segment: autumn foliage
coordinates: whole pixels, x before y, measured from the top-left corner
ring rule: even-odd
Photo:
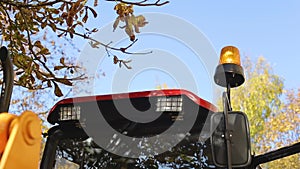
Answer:
[[[259,57],[256,63],[254,63],[248,58],[244,59],[243,65],[245,69],[246,79],[245,84],[238,88],[232,90],[232,102],[233,110],[240,110],[246,113],[250,122],[250,131],[253,154],[263,154],[285,146],[288,146],[300,141],[300,94],[300,88],[297,93],[292,90],[284,90],[283,85],[283,79],[274,73],[271,66],[263,57]],[[300,168],[300,158],[299,154],[295,154],[295,155],[264,164],[261,166],[264,168]],[[282,99],[283,94],[287,98]]]
[[[68,35],[72,39],[76,31],[76,27],[84,27],[84,23],[86,23],[89,16],[97,17],[97,12],[91,7],[87,6],[85,0],[69,1],[41,1],[37,0],[27,1],[16,1],[4,0],[0,2],[0,19],[1,35],[3,43],[7,45],[10,51],[15,69],[16,78],[15,79],[15,85],[22,86],[32,90],[54,87],[54,93],[58,96],[63,96],[58,84],[71,85],[73,80],[78,80],[83,78],[83,75],[78,75],[74,77],[72,74],[77,70],[78,66],[74,65],[71,62],[67,63],[64,59],[65,55],[61,54],[56,59],[60,61],[58,62],[53,61],[51,53],[55,53],[50,46],[55,46],[55,41],[47,39],[45,30],[46,31],[52,30],[59,37]],[[95,30],[86,29],[87,31],[83,33],[86,36]],[[97,5],[96,0],[94,6]],[[68,73],[64,72],[68,69]]]
[[[79,66],[74,64],[67,54],[63,46],[58,45],[58,37],[62,38],[72,45],[71,39],[75,36],[91,40],[107,48],[129,54],[126,50],[129,47],[121,48],[117,48],[111,47],[104,43],[95,40],[91,38],[91,34],[97,32],[98,28],[90,28],[85,26],[89,19],[98,17],[95,7],[99,5],[97,0],[92,0],[92,4],[85,0],[17,0],[13,1],[9,0],[0,0],[0,25],[1,45],[7,46],[11,54],[15,68],[15,85],[21,86],[33,90],[49,88],[54,88],[54,92],[56,96],[62,96],[63,94],[59,84],[71,86],[73,81],[84,79],[84,73],[80,71]],[[138,27],[145,25],[145,18],[138,16],[136,18],[131,10],[129,17],[122,16],[126,21],[125,31],[133,37],[133,26],[136,32],[138,32]],[[146,1],[133,2],[131,1],[113,0],[112,2],[116,3],[123,7],[128,5],[131,9],[133,5],[140,6],[160,6],[168,3],[168,1],[160,2],[160,0],[153,3]],[[121,8],[116,7],[116,10],[120,12]],[[48,37],[55,34],[55,37]]]

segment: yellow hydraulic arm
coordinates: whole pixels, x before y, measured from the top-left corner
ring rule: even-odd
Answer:
[[[39,164],[40,155],[41,139],[41,124],[40,120],[36,114],[29,111],[25,111],[22,115],[18,116],[12,114],[6,113],[1,113],[0,116],[0,155],[1,153],[0,169],[37,169]]]
[[[39,164],[40,155],[41,139],[41,122],[37,115],[30,111],[26,111],[19,116],[7,113],[9,108],[10,101],[13,87],[13,80],[14,76],[12,63],[10,58],[6,47],[0,47],[0,60],[2,65],[3,71],[3,78],[2,87],[0,91],[0,169],[37,169]]]

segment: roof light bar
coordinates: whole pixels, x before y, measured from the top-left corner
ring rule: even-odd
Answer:
[[[113,104],[106,108],[100,103],[105,102],[116,101],[120,101],[124,99],[137,99],[142,98],[139,102],[148,98],[153,98],[154,104],[152,108],[153,112],[178,112],[183,111],[183,101],[187,102],[191,101],[197,105],[208,110],[215,112],[218,111],[216,107],[210,103],[200,98],[196,95],[186,90],[182,89],[168,89],[164,90],[159,90],[136,92],[126,93],[103,95],[89,96],[64,99],[60,101],[53,106],[49,112],[49,115],[47,119],[49,123],[53,124],[62,122],[70,120],[78,120],[83,117],[83,114],[88,113],[95,113],[93,112],[87,112],[85,107],[90,103],[95,102],[99,103],[99,108],[106,109],[114,109]],[[102,113],[108,114],[111,112],[102,110],[104,111]],[[81,106],[79,107],[73,107],[75,106]]]

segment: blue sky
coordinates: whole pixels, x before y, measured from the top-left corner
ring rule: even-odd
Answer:
[[[299,53],[300,41],[300,1],[255,1],[236,1],[231,0],[227,1],[193,1],[186,3],[188,1],[172,1],[169,7],[165,7],[169,13],[176,14],[194,24],[202,30],[210,40],[218,52],[224,45],[233,44],[239,48],[242,56],[249,56],[253,58],[263,55],[273,66],[275,73],[281,76],[285,79],[285,86],[288,88],[298,88],[300,85],[299,71],[298,69],[300,61]]]
[[[189,1],[170,0],[170,3],[161,7],[135,7],[135,15],[151,12],[164,13],[179,17],[193,25],[203,33],[211,43],[214,49],[218,53],[225,45],[233,45],[239,48],[242,57],[249,56],[253,61],[260,56],[264,56],[271,64],[275,73],[284,78],[285,88],[290,89],[292,88],[297,89],[300,85],[300,78],[298,78],[300,58],[299,54],[300,40],[300,1],[277,1],[239,1],[235,0],[223,1],[205,1],[187,0]],[[140,81],[137,83],[131,83],[129,88],[132,90],[138,90],[147,89],[151,86],[155,87],[155,84],[170,83],[174,83],[174,78],[164,73],[159,74],[155,71],[149,70],[139,74],[132,81]],[[100,17],[94,20],[90,17],[90,22],[94,27],[101,28],[112,22],[116,18],[116,14],[113,10],[115,3],[111,2],[101,1],[97,9]],[[107,75],[100,83],[104,86],[110,76],[114,76],[112,72],[119,71],[115,65],[107,66],[101,68]],[[147,41],[147,36],[140,36],[137,47],[151,45],[151,43],[157,44],[158,40]],[[106,88],[99,89],[99,94],[104,93],[111,92]],[[208,100],[212,100],[210,95],[204,92],[204,98]],[[173,50],[171,53],[175,54],[180,51]],[[111,58],[108,58],[107,63],[111,63]],[[176,85],[170,84],[170,87],[176,87]],[[146,28],[140,28],[142,32]],[[187,59],[187,63],[192,62]],[[202,92],[196,94],[202,95]],[[105,86],[109,86],[108,82]],[[119,43],[126,45],[126,43]],[[121,56],[125,58],[128,56]],[[148,78],[141,78],[144,76]]]

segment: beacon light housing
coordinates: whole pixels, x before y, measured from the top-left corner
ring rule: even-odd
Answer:
[[[240,56],[238,48],[237,48],[233,46],[227,46],[223,48],[222,48],[220,56],[219,64],[216,69],[216,71],[214,77],[215,83],[223,87],[228,87],[229,84],[231,88],[236,87],[237,87],[243,84],[245,80],[244,75],[243,67],[241,65]]]

